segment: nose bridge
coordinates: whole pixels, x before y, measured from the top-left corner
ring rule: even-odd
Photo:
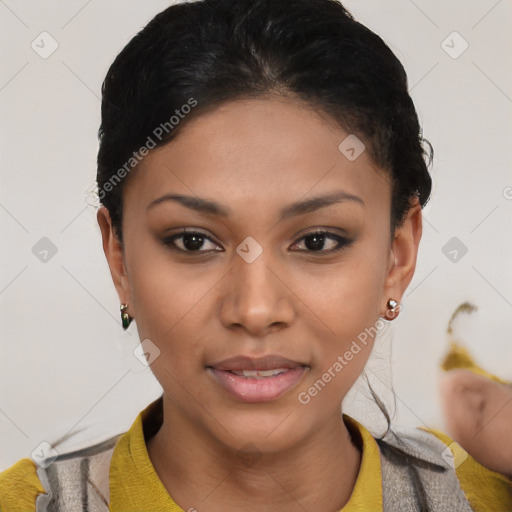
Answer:
[[[272,270],[273,262],[270,248],[264,249],[253,237],[249,237],[237,247],[236,251],[237,255],[235,259],[234,272],[235,286],[234,290],[240,305],[244,304],[246,307],[255,306],[262,309],[266,303],[266,308],[271,307],[267,302],[275,299],[276,288],[274,272]]]
[[[291,321],[293,312],[287,293],[288,288],[283,284],[278,276],[278,258],[274,258],[271,249],[265,249],[253,237],[247,237],[236,249],[234,256],[234,264],[231,271],[231,282],[229,288],[229,297],[225,297],[226,305],[224,320],[231,324],[240,324],[253,331],[263,330],[277,323],[287,323]]]

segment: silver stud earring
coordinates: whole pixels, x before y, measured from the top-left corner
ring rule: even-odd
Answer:
[[[388,320],[393,320],[397,317],[400,312],[401,308],[401,304],[395,300],[391,298],[387,301],[386,307],[387,305],[387,309],[385,314],[385,318]]]

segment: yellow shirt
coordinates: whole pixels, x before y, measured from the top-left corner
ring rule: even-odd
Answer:
[[[111,512],[156,512],[160,511],[177,512],[184,512],[173,500],[161,482],[150,460],[146,447],[145,435],[149,438],[157,431],[162,421],[162,401],[161,397],[149,405],[138,415],[130,429],[119,438],[113,452],[110,467],[110,503],[109,507]],[[344,421],[351,433],[362,448],[361,465],[354,489],[348,502],[343,508],[341,512],[382,512],[382,491],[380,453],[377,443],[368,430],[353,418],[343,413]],[[487,469],[469,456],[464,462],[456,468],[456,473],[466,497],[475,512],[487,512],[512,511],[512,481],[500,474]],[[36,472],[36,464],[30,459],[24,458],[0,474],[0,512],[34,512],[36,496],[44,491]],[[452,443],[451,438],[439,431],[431,430],[447,446]]]

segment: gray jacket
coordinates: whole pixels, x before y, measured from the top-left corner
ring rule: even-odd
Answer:
[[[382,440],[377,439],[381,456],[383,500],[383,512],[399,512],[472,512],[455,472],[454,466],[447,454],[451,453],[443,443],[433,435],[418,429],[394,429],[387,433]],[[120,434],[101,443],[69,453],[61,455],[45,469],[40,465],[36,471],[47,494],[38,495],[36,502],[36,512],[109,512],[109,468],[114,447]]]

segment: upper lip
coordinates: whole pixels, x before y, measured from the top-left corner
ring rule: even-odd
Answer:
[[[308,366],[306,364],[294,361],[278,355],[267,355],[267,356],[256,358],[245,356],[238,356],[229,358],[207,366],[219,370],[241,371],[243,370],[262,371],[283,368],[295,368],[304,366]]]

